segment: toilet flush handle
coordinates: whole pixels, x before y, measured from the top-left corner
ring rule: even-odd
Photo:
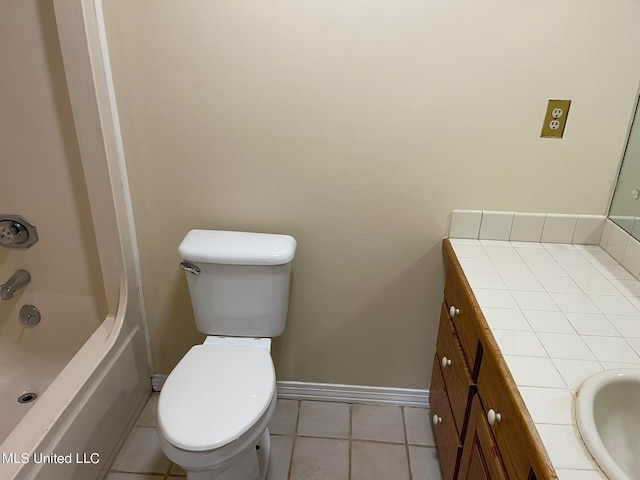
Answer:
[[[196,275],[200,274],[200,268],[195,265],[191,263],[185,261],[181,261],[179,265],[180,268],[185,271]]]

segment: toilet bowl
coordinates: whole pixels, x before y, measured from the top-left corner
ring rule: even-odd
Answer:
[[[192,230],[185,236],[178,249],[181,259],[180,268],[185,270],[197,329],[208,336],[202,345],[193,346],[170,374],[161,389],[157,414],[159,443],[167,457],[187,472],[187,480],[264,480],[268,469],[270,446],[268,424],[276,405],[276,391],[275,372],[270,352],[271,338],[283,334],[287,317],[291,268],[297,244],[294,238],[288,235],[204,230]]]
[[[269,434],[267,426],[275,408],[276,400],[275,373],[270,353],[270,339],[257,339],[222,337],[208,337],[203,344],[192,347],[171,373],[163,386],[158,404],[158,435],[162,449],[169,459],[187,471],[189,480],[247,480],[264,479],[267,471],[270,448]]]

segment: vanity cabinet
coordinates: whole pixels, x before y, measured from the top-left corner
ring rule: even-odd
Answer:
[[[430,391],[431,415],[444,480],[551,480],[557,477],[539,437],[537,431],[464,275],[449,241],[445,239],[443,245],[446,273],[444,299],[442,305]]]
[[[468,428],[468,437],[466,444],[460,463],[460,474],[458,478],[461,480],[508,480],[502,461],[500,453],[493,438],[490,427],[485,417],[482,405],[477,395],[473,397]]]

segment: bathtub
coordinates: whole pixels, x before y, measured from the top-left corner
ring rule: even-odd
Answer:
[[[79,480],[103,478],[133,422],[151,392],[150,366],[145,329],[135,234],[124,161],[104,39],[99,0],[56,0],[52,2],[30,0],[6,3],[5,7],[19,9],[16,35],[20,40],[14,48],[24,48],[33,37],[37,56],[18,49],[12,57],[24,62],[32,76],[24,82],[41,82],[45,87],[31,96],[38,99],[37,103],[22,102],[11,114],[24,115],[22,131],[16,130],[18,147],[13,150],[17,156],[25,144],[36,145],[39,139],[21,138],[38,129],[31,119],[54,111],[53,122],[59,121],[77,140],[76,146],[63,145],[61,157],[65,159],[64,167],[52,166],[52,152],[45,147],[31,155],[39,158],[37,178],[44,178],[43,195],[50,195],[37,210],[30,197],[6,190],[22,183],[15,179],[34,178],[33,172],[19,170],[25,161],[12,162],[14,181],[1,183],[3,211],[6,207],[28,218],[36,215],[41,243],[21,252],[0,249],[1,274],[9,276],[19,267],[31,270],[32,281],[11,300],[0,303],[0,479]],[[82,216],[86,217],[77,245],[69,247],[71,254],[60,255],[70,235],[54,216]],[[63,193],[77,199],[69,208],[60,206],[50,188],[64,180],[52,178],[54,173],[68,168],[74,184]],[[79,270],[74,252],[88,252],[88,280],[78,282],[86,287],[80,296],[75,290],[65,291],[67,280]],[[18,321],[17,308],[30,302],[43,310],[42,324],[27,328]],[[19,404],[16,397],[23,392],[36,392],[37,400],[27,404]],[[47,91],[63,91],[64,95],[51,100],[47,111]],[[40,55],[41,77],[30,60]],[[78,157],[75,165],[66,164],[69,155]],[[22,41],[26,31],[37,34]],[[60,50],[50,46],[59,39]]]
[[[34,402],[28,405],[26,412],[21,412],[15,397],[9,398],[8,414],[22,417],[8,434],[0,446],[0,479],[21,479],[62,480],[99,478],[106,472],[125,433],[148,397],[150,390],[144,335],[140,327],[127,320],[126,296],[122,308],[116,316],[105,319],[79,350]],[[47,382],[47,378],[38,378],[30,385],[31,389],[39,389],[38,382]],[[65,458],[59,463],[49,462],[52,453]],[[3,401],[2,416],[6,415]]]

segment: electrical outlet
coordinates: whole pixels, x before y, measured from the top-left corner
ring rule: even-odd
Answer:
[[[549,100],[545,117],[542,128],[541,137],[548,138],[562,138],[564,131],[571,101],[569,100]]]

